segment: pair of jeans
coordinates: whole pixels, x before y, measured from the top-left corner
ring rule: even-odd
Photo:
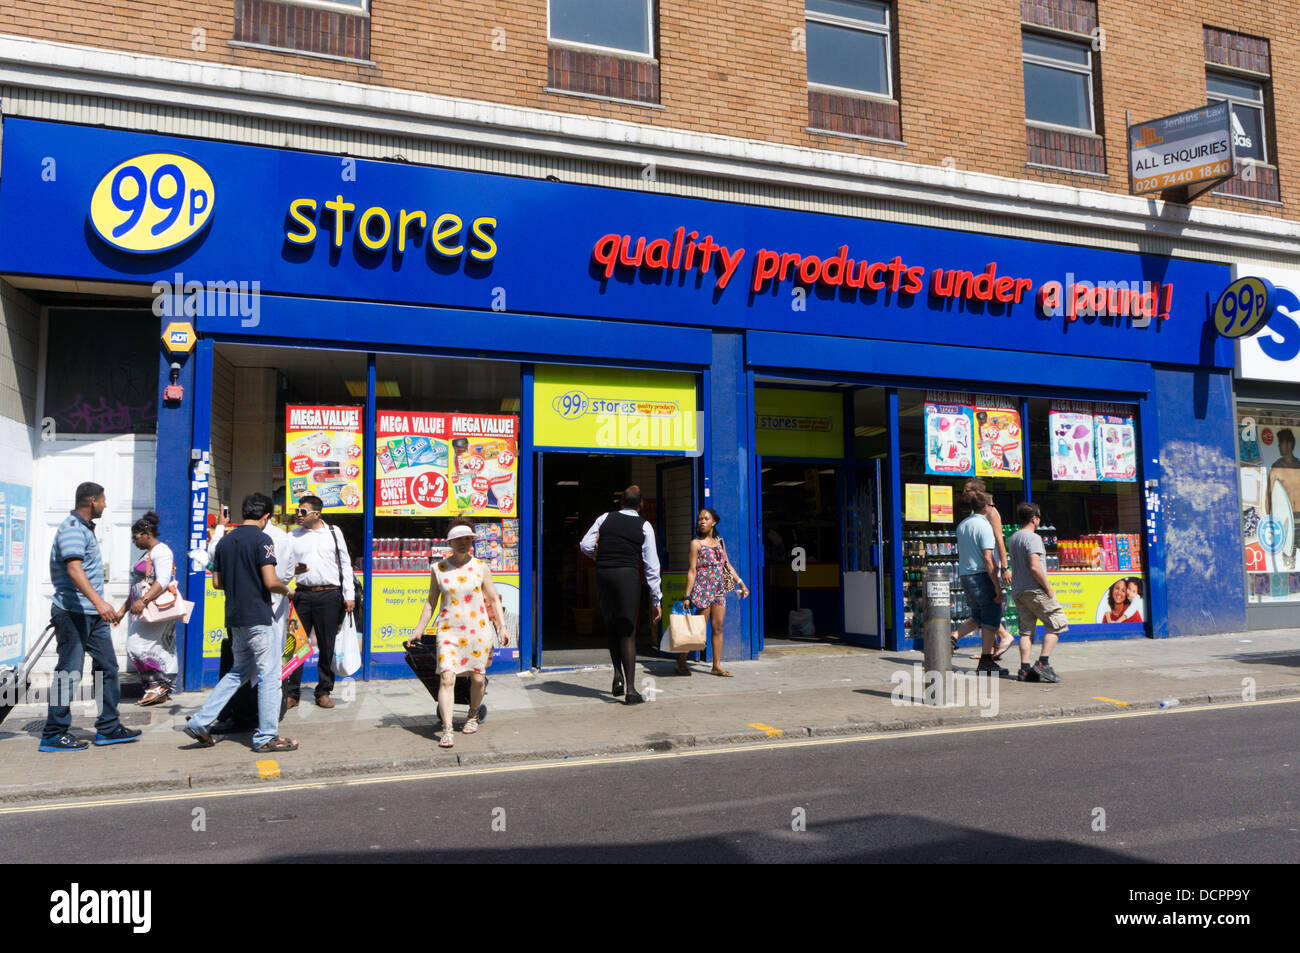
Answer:
[[[273,625],[243,626],[229,628],[234,659],[232,668],[219,682],[199,710],[188,722],[189,727],[199,733],[205,732],[242,684],[257,675],[258,726],[253,736],[253,747],[258,747],[277,738],[280,703],[280,677],[283,650]]]
[[[300,589],[294,595],[294,606],[304,629],[315,634],[318,653],[317,657],[318,679],[314,694],[316,698],[330,694],[334,688],[335,676],[332,667],[336,637],[343,623],[344,605],[340,589],[309,591]],[[299,666],[285,681],[285,696],[299,699],[303,667]]]
[[[987,573],[960,576],[960,582],[966,594],[972,617],[982,628],[989,628],[996,631],[1000,626],[1004,607],[996,600],[998,592]]]
[[[83,675],[85,657],[88,653],[92,660],[92,673],[102,674],[102,690],[99,700],[99,715],[94,725],[99,733],[107,733],[120,726],[118,708],[120,697],[119,671],[110,626],[102,617],[53,608],[51,618],[55,628],[58,659],[50,691],[47,718],[43,733],[43,741],[53,741],[68,731],[71,725],[71,706]]]

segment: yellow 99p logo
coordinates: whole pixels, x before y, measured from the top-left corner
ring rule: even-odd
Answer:
[[[174,249],[198,235],[211,219],[215,200],[215,189],[210,175],[196,161],[177,154],[155,153],[128,159],[110,170],[99,182],[92,195],[89,218],[96,234],[109,245],[128,253],[149,254]]]

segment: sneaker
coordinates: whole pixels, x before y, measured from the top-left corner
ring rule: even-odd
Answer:
[[[69,733],[65,733],[52,740],[42,740],[38,748],[40,752],[80,751],[89,748],[89,742],[77,739]]]
[[[1008,674],[1007,670],[998,665],[990,658],[981,657],[978,663],[976,671],[977,674],[988,674],[1000,677],[1004,676]]]
[[[107,732],[98,732],[93,743],[97,746],[101,746],[138,741],[142,734],[141,730],[128,728],[121,725]]]
[[[1032,666],[1023,663],[1015,677],[1017,681],[1026,682],[1036,682],[1040,681],[1038,673],[1034,670]]]
[[[1043,663],[1040,659],[1034,666],[1032,671],[1037,674],[1039,680],[1044,682],[1057,683],[1060,681],[1059,675],[1054,670],[1049,663]]]

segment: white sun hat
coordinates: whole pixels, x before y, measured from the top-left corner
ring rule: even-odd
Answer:
[[[470,537],[476,538],[475,531],[470,527],[462,524],[451,529],[446,538],[449,541],[459,538]]]

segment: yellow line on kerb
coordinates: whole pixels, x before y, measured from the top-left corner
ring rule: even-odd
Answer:
[[[1100,696],[1093,696],[1092,699],[1094,700],[1111,703],[1123,708],[1128,707],[1129,703],[1125,701],[1122,701]]]
[[[0,816],[105,807],[283,793],[343,786],[359,786],[497,774],[625,764],[654,760],[742,754],[756,751],[877,742],[922,737],[1062,725],[1153,716],[1171,717],[1188,713],[1300,703],[1300,698],[1278,698],[1249,702],[1221,703],[1165,709],[1138,710],[1031,720],[883,732],[861,735],[764,742],[725,747],[707,747],[534,763],[460,768],[395,775],[337,779],[297,783],[267,783],[259,786],[233,789],[199,790],[143,796],[6,807],[0,809]]]
[[[749,723],[749,727],[757,729],[764,732],[769,737],[783,737],[783,731],[772,726],[761,723]]]

